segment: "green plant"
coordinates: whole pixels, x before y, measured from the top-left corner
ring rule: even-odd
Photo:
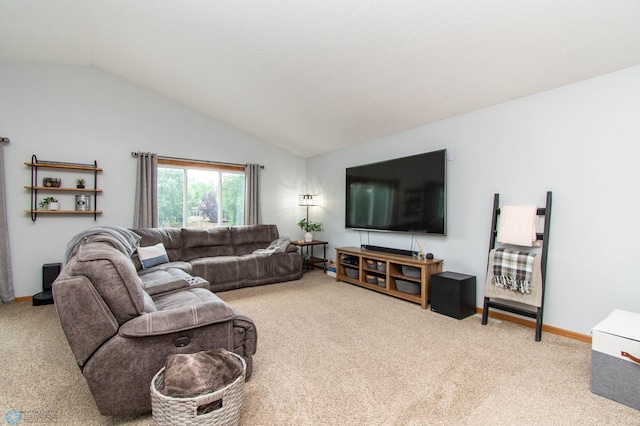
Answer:
[[[53,197],[44,197],[39,203],[39,207],[43,209],[47,207],[49,203],[56,202],[58,202],[58,200]]]
[[[318,222],[309,222],[306,218],[302,218],[297,224],[300,228],[306,232],[322,232],[323,230],[323,224]]]
[[[85,182],[85,179],[81,178],[79,178],[75,180],[77,186],[83,186]]]

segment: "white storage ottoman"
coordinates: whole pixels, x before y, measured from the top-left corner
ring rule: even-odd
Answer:
[[[639,361],[640,355],[640,314],[615,309],[608,317],[592,329],[591,389],[593,393],[600,395],[631,407],[640,410],[640,365]]]

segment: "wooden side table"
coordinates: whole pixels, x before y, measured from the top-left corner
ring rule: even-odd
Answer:
[[[326,273],[327,266],[326,247],[328,243],[327,241],[314,240],[310,241],[304,241],[300,240],[290,242],[300,248],[300,252],[302,257],[303,265],[306,269],[311,270],[315,264],[322,263],[323,267],[323,271]],[[314,247],[323,245],[323,254],[322,258],[314,256]]]

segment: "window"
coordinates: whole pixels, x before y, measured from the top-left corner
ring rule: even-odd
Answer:
[[[158,159],[158,218],[160,227],[208,227],[242,225],[244,221],[244,168],[240,166],[231,166],[207,164],[192,162]]]

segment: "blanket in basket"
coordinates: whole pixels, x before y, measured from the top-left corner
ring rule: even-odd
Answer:
[[[243,373],[243,365],[225,349],[216,349],[208,351],[203,351],[191,354],[172,354],[167,357],[164,383],[165,387],[163,394],[174,397],[191,397],[213,392],[231,383]]]

